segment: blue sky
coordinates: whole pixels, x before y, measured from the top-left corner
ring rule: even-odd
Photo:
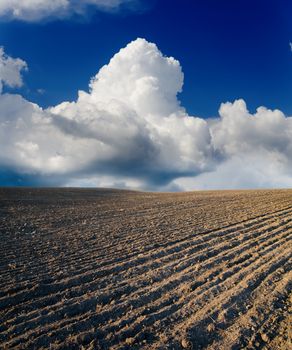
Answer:
[[[2,21],[0,25],[0,41],[8,54],[23,58],[29,64],[29,73],[25,74],[25,83],[22,92],[25,97],[45,107],[59,103],[65,100],[75,100],[79,89],[87,89],[89,79],[122,47],[138,37],[142,37],[156,44],[165,55],[172,56],[180,61],[185,77],[183,92],[179,97],[190,114],[207,117],[216,115],[221,102],[231,101],[237,98],[244,98],[252,112],[261,104],[271,108],[279,108],[287,114],[292,114],[292,53],[288,44],[292,39],[292,3],[288,0],[239,0],[235,1],[229,0],[174,0],[166,1],[160,0],[139,2],[132,10],[125,8],[121,11],[109,12],[97,11],[86,17],[76,17],[59,20],[48,18],[38,22]],[[44,90],[43,94],[37,93],[38,89]]]
[[[39,186],[94,186],[169,191],[200,189],[252,188],[275,188],[292,187],[292,4],[290,0],[168,0],[30,0],[1,0],[0,8],[0,185]]]

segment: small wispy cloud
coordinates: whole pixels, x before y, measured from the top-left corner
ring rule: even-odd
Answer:
[[[23,83],[21,73],[23,70],[27,70],[27,66],[26,62],[19,58],[15,59],[5,54],[3,47],[0,47],[0,94],[2,91],[3,85],[5,85],[13,88],[14,87],[21,87]]]
[[[37,93],[40,95],[44,95],[46,91],[44,90],[46,89],[39,88],[38,90],[37,88]]]
[[[292,52],[292,42],[289,42],[290,49]]]
[[[19,20],[29,22],[35,22],[43,20],[48,20],[56,18],[60,19],[69,17],[73,15],[85,15],[89,9],[104,11],[116,11],[125,6],[132,8],[133,3],[140,1],[138,0],[84,0],[80,1],[72,0],[0,0],[0,19],[3,18],[6,20]]]

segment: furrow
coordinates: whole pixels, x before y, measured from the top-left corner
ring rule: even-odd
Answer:
[[[149,299],[154,299],[152,298],[151,298]]]

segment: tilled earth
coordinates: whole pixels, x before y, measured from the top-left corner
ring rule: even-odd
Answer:
[[[0,189],[0,349],[223,349],[291,349],[291,314],[292,190],[232,191],[219,191],[176,193],[143,193],[127,191],[83,189]]]

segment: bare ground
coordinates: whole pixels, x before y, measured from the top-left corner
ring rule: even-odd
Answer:
[[[223,349],[291,349],[291,298],[292,276],[291,272],[292,238],[292,190],[260,191],[219,191],[164,194],[110,190],[58,189],[0,189],[0,349]]]

